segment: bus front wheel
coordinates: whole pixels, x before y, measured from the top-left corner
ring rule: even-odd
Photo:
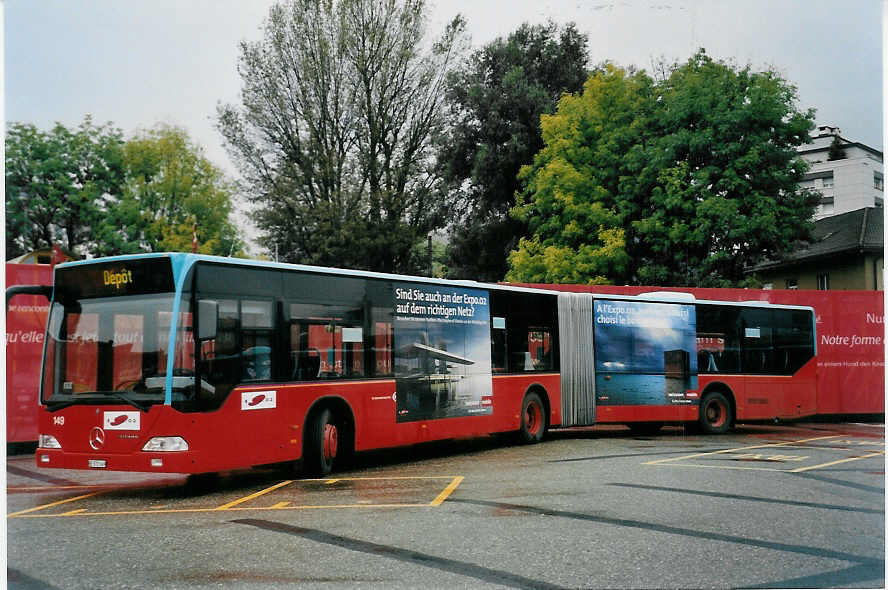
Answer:
[[[523,442],[530,443],[540,442],[543,438],[547,429],[547,419],[545,411],[545,407],[540,397],[537,393],[531,392],[524,397],[521,412],[520,434]]]
[[[315,413],[312,417],[308,425],[304,450],[304,468],[309,476],[323,477],[331,473],[339,450],[339,441],[340,433],[331,410],[327,408]]]
[[[728,431],[732,423],[731,405],[725,395],[718,391],[714,391],[705,395],[700,404],[699,415],[699,424],[702,431],[708,434],[722,434]]]

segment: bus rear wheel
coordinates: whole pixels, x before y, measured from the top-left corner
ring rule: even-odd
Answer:
[[[528,443],[536,443],[542,440],[548,427],[545,407],[540,397],[537,393],[531,392],[525,395],[522,405],[521,412],[520,435],[523,442]]]
[[[718,391],[713,391],[705,395],[700,404],[699,415],[699,426],[704,433],[711,434],[722,434],[728,431],[732,423],[732,416],[730,403],[725,395]]]
[[[339,451],[339,446],[340,431],[334,419],[333,413],[330,409],[326,408],[313,415],[307,427],[304,451],[304,469],[309,476],[322,477],[331,473]]]

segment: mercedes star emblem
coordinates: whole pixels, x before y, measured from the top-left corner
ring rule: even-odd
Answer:
[[[102,428],[97,426],[92,429],[90,433],[89,442],[90,446],[95,450],[100,450],[103,448],[105,441],[105,434]]]

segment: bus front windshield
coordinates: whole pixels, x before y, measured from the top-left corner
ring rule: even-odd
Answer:
[[[51,410],[77,404],[128,404],[146,411],[151,405],[164,403],[169,355],[173,354],[173,376],[193,376],[194,365],[190,315],[187,302],[181,301],[175,348],[171,353],[169,345],[174,298],[172,293],[53,301],[50,313],[41,396],[41,400]],[[173,387],[186,387],[187,379],[176,379]]]

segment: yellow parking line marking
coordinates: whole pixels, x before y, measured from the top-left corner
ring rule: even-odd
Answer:
[[[330,479],[332,480],[327,480],[325,483],[325,485],[332,485],[338,482],[340,480],[338,479]]]
[[[370,477],[345,477],[336,479],[335,481],[367,481],[380,480],[384,481],[391,480],[418,480],[441,479],[445,479],[452,480],[454,476],[450,475],[445,476],[396,476],[388,477],[384,476]],[[327,478],[307,478],[298,480],[300,481],[305,482],[320,481],[325,482],[331,481]]]
[[[77,509],[60,514],[60,516],[71,516],[87,512],[87,509],[83,508],[81,509]]]
[[[852,457],[838,460],[817,465],[803,467],[791,470],[788,471],[791,473],[797,473],[817,469],[853,461],[880,456],[884,456],[885,452],[878,452],[858,457]]]
[[[727,449],[711,452],[699,453],[678,457],[656,460],[643,463],[645,465],[655,465],[678,461],[705,456],[732,453],[752,449],[788,446],[819,440],[838,438],[838,435],[833,435],[799,440],[795,441],[789,441],[782,443],[772,443],[731,449]]]
[[[222,505],[215,508],[214,510],[227,510],[238,505],[261,496],[292,483],[293,480],[286,480],[268,488],[247,496]]]
[[[460,484],[464,480],[464,476],[456,476],[450,483],[430,504],[430,506],[440,506],[453,492]]]
[[[233,511],[254,511],[277,510],[300,510],[360,508],[367,509],[380,508],[384,509],[403,508],[430,508],[430,503],[410,503],[408,504],[345,504],[288,506],[283,508],[267,507],[235,507],[228,510]],[[153,514],[192,513],[207,513],[218,512],[218,508],[195,508],[191,509],[140,510],[110,512],[87,512],[71,514],[73,516],[119,516]],[[62,516],[57,514],[28,514],[20,518],[52,518]]]
[[[716,469],[741,470],[767,471],[770,472],[786,472],[786,469],[781,469],[761,467],[748,467],[736,466],[714,465],[710,465],[686,463],[682,463],[677,466],[684,467],[692,467]]]
[[[295,480],[283,481],[270,487],[250,495],[213,508],[165,508],[170,504],[153,506],[147,509],[115,511],[89,512],[85,509],[71,511],[61,514],[33,514],[37,511],[97,495],[108,491],[107,487],[99,491],[9,514],[8,517],[36,518],[52,518],[62,516],[114,516],[187,513],[209,513],[224,510],[236,511],[346,509],[372,509],[423,508],[436,507],[443,503],[464,480],[464,476],[407,476],[383,477],[364,477],[329,479],[310,479],[298,480],[303,482],[372,481],[402,480],[407,481],[436,480],[449,480],[448,484],[431,503],[396,503],[376,504],[365,501],[349,504],[293,505],[289,501],[279,502],[269,506],[257,507],[240,505],[291,483]]]
[[[16,517],[67,503],[83,499],[97,495],[102,492],[96,492],[88,494],[82,495],[67,499],[47,504],[24,510],[8,514],[6,518]]]

